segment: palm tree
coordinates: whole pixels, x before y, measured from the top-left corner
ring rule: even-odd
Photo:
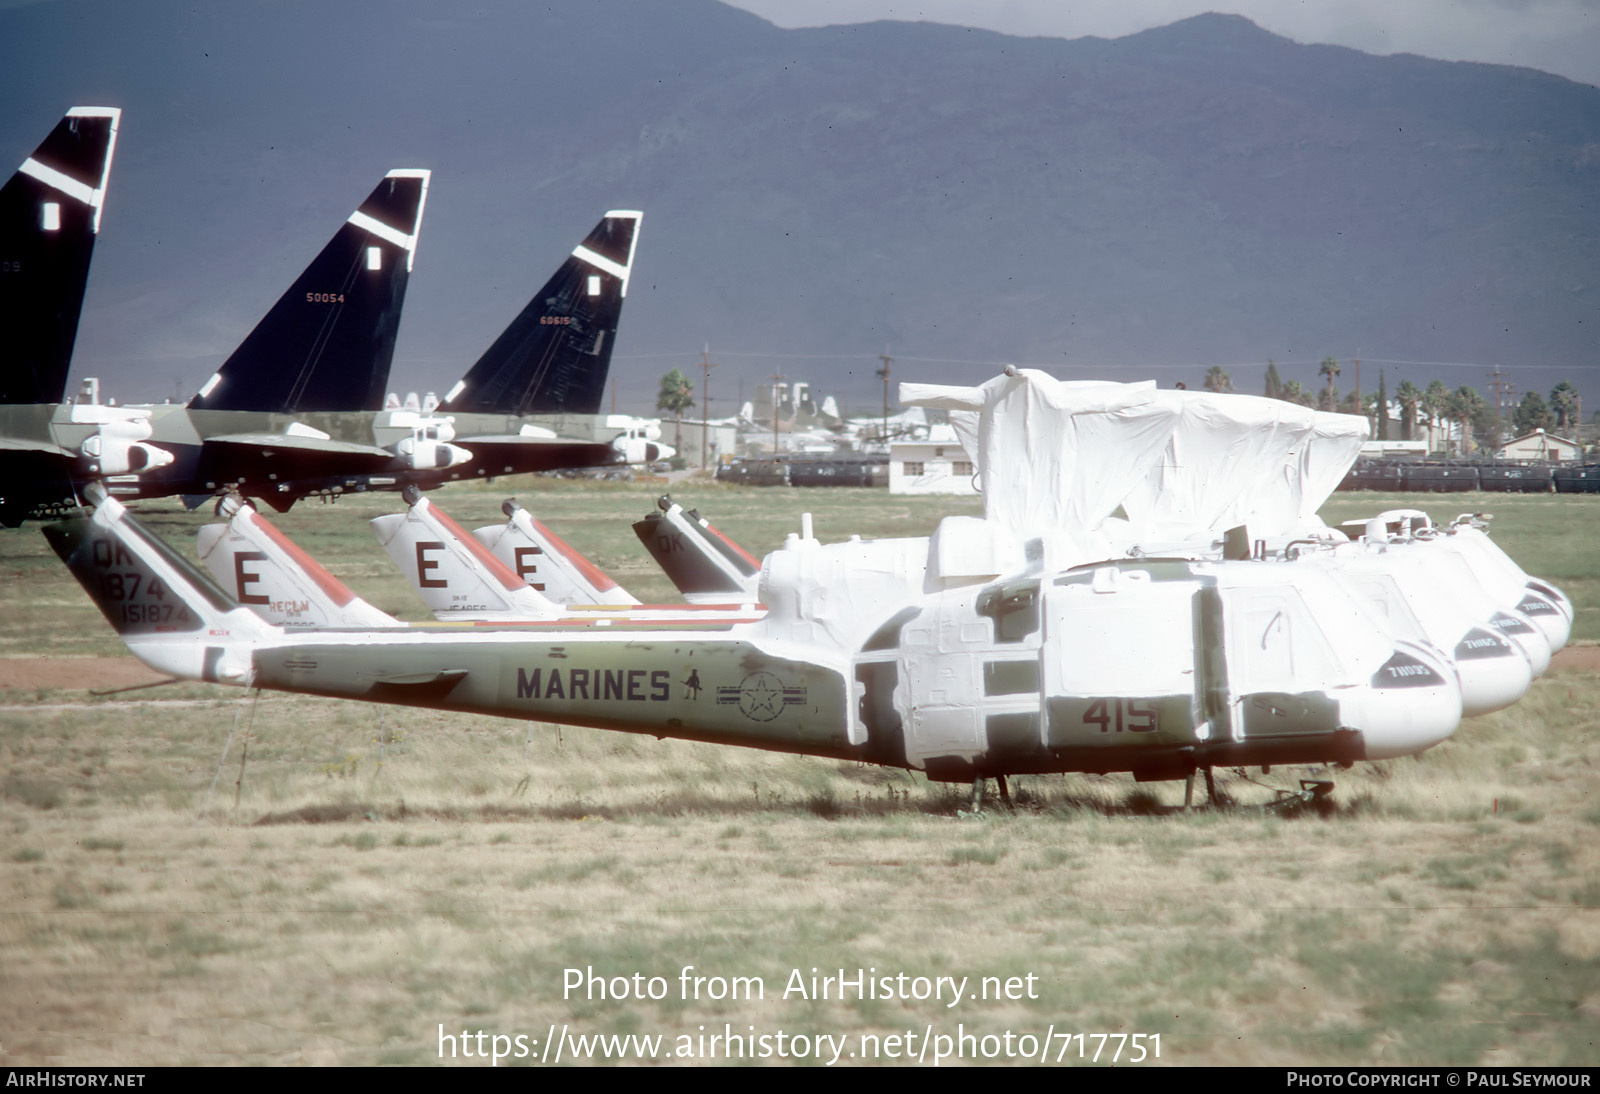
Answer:
[[[672,413],[676,421],[675,446],[682,453],[681,422],[683,413],[694,406],[693,382],[678,369],[673,369],[662,377],[656,407],[660,411]]]
[[[1579,409],[1580,403],[1578,392],[1570,382],[1562,380],[1551,390],[1549,404],[1556,417],[1556,426],[1563,436],[1576,424],[1580,413]]]
[[[1330,356],[1324,359],[1319,366],[1319,375],[1325,377],[1327,382],[1326,393],[1323,401],[1327,410],[1335,410],[1337,395],[1334,382],[1340,374],[1341,369],[1336,359]]]
[[[1424,397],[1423,392],[1408,380],[1403,380],[1397,387],[1396,396],[1401,412],[1400,422],[1401,428],[1401,440],[1413,441],[1419,405]]]
[[[1233,391],[1229,374],[1220,366],[1212,366],[1206,374],[1204,381],[1205,389],[1212,392],[1229,392]]]
[[[1442,414],[1445,419],[1457,423],[1460,427],[1460,448],[1453,454],[1460,454],[1465,449],[1470,431],[1471,409],[1462,392],[1464,388],[1448,393],[1443,404]]]
[[[1446,419],[1445,409],[1449,391],[1440,379],[1431,381],[1422,398],[1422,407],[1426,414],[1429,427],[1429,440],[1431,449],[1434,441],[1433,432],[1441,421]]]
[[[1313,405],[1315,401],[1312,395],[1304,390],[1300,382],[1296,380],[1290,380],[1282,387],[1281,399],[1299,405],[1309,407]]]
[[[1269,398],[1282,399],[1284,386],[1274,362],[1269,358],[1265,379],[1265,396]]]
[[[1463,385],[1446,397],[1445,414],[1447,418],[1460,423],[1462,440],[1460,454],[1465,455],[1472,451],[1474,439],[1474,422],[1488,405],[1481,395],[1469,385]]]
[[[1389,428],[1388,397],[1386,383],[1386,370],[1380,370],[1380,383],[1374,405],[1376,414],[1377,426],[1376,435],[1378,440],[1386,441],[1390,439],[1389,434]]]

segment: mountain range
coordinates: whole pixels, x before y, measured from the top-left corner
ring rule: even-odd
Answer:
[[[615,352],[619,410],[649,410],[662,372],[677,366],[699,381],[702,347],[710,344],[715,414],[780,370],[866,409],[880,400],[877,354],[892,354],[894,378],[975,384],[1009,361],[1070,377],[1198,382],[1221,363],[1241,390],[1258,391],[1267,360],[1311,388],[1321,358],[1364,359],[1362,388],[1434,379],[1483,387],[1494,365],[1524,391],[1569,378],[1600,409],[1600,89],[1531,70],[1293,43],[1236,16],[1206,15],[1116,40],[1019,38],[949,26],[891,22],[787,31],[713,0],[582,0],[549,5],[487,0],[466,7],[411,0],[254,0],[199,6],[176,0],[48,0],[0,11],[0,152],[18,163],[72,104],[122,106],[124,119],[73,370],[129,401],[188,396],[225,356],[389,167],[430,167],[434,173],[390,387],[445,391],[606,209],[644,210],[636,269]]]

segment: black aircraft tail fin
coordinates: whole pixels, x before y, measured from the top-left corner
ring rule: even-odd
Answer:
[[[440,412],[527,414],[596,414],[600,412],[615,335],[631,272],[642,213],[635,211],[610,211],[446,397]]]
[[[94,515],[46,526],[43,530],[48,541],[134,654],[151,667],[178,677],[247,685],[253,673],[252,650],[256,643],[282,633],[243,608],[194,565],[140,525],[116,500],[93,488],[89,493],[96,506]]]
[[[64,396],[93,247],[99,226],[121,112],[118,108],[74,106],[0,191],[0,329],[7,337],[6,362],[0,369],[0,403],[60,403]]]
[[[658,500],[659,512],[650,513],[632,526],[641,543],[689,602],[698,604],[730,602],[754,597],[758,592],[761,564],[734,541],[711,525],[695,510],[684,510],[667,495]]]
[[[189,402],[190,409],[278,412],[381,410],[391,364],[409,272],[412,267],[430,176],[427,170],[399,169],[391,171],[228,359]]]

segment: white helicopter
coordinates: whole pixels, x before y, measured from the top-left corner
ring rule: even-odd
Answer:
[[[1344,763],[1415,753],[1449,736],[1461,715],[1462,696],[1451,663],[1427,646],[1392,637],[1373,623],[1360,601],[1318,569],[1235,559],[1158,561],[1098,554],[1113,512],[1164,451],[1177,412],[1158,405],[1150,388],[1071,387],[1039,374],[1013,372],[976,391],[986,467],[996,451],[1028,452],[1036,466],[1071,470],[1081,459],[1080,441],[1108,435],[1113,419],[1144,422],[1144,431],[1115,471],[1064,497],[1035,481],[1008,492],[987,475],[986,518],[947,518],[931,538],[820,544],[806,526],[763,562],[759,590],[767,613],[759,620],[672,623],[619,620],[608,626],[480,620],[466,628],[391,627],[291,631],[254,616],[105,498],[91,518],[51,525],[46,535],[141,660],[176,675],[263,688],[480,712],[852,759],[921,770],[938,780],[980,780],[1016,772],[1130,771],[1143,778],[1180,778],[1221,765]],[[1047,405],[1067,427],[1015,437],[1017,415]]]

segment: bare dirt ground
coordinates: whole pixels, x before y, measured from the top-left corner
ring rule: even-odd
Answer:
[[[167,678],[130,657],[41,658],[0,658],[0,690],[34,689],[109,690],[159,682]]]
[[[11,689],[111,690],[155,683],[166,678],[131,657],[42,658],[0,658],[0,691]],[[1590,672],[1600,671],[1600,645],[1570,645],[1553,656],[1551,670],[1557,672],[1569,671]]]

